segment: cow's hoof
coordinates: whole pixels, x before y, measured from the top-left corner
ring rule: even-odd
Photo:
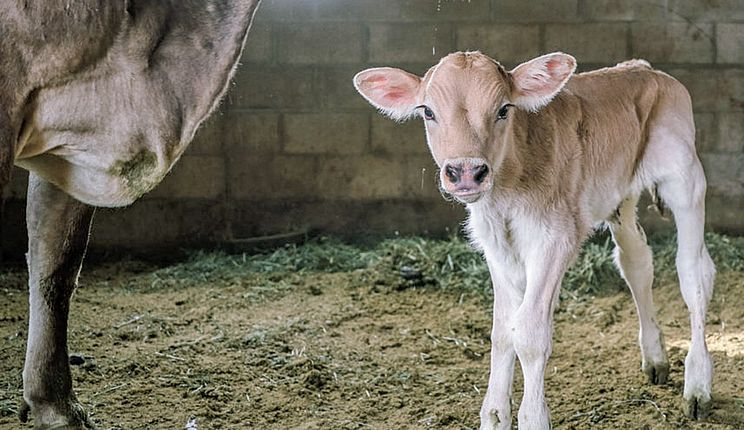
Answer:
[[[28,404],[25,400],[22,400],[20,405],[18,414],[19,420],[23,423],[24,423],[28,422],[28,418],[30,410],[30,406]]]
[[[693,397],[689,399],[685,399],[684,406],[684,411],[686,415],[690,418],[694,420],[702,421],[707,419],[712,409],[712,400],[709,398],[705,399],[697,397]]]
[[[96,427],[82,406],[76,401],[71,402],[68,408],[68,413],[66,417],[55,417],[52,422],[46,421],[39,415],[35,414],[27,402],[23,401],[19,409],[19,420],[24,423],[28,422],[29,414],[34,417],[34,430],[95,430]]]
[[[655,385],[662,385],[667,383],[669,374],[669,364],[666,362],[660,362],[662,363],[648,364],[644,364],[643,369],[644,373],[647,375],[649,383]]]

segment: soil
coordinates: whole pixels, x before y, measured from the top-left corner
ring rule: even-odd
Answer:
[[[475,429],[479,426],[478,413],[487,384],[490,319],[489,298],[477,293],[453,292],[425,285],[406,288],[382,275],[363,270],[345,273],[265,274],[221,281],[192,279],[185,282],[141,276],[156,269],[147,264],[132,261],[86,268],[72,305],[69,338],[74,381],[78,397],[101,429],[249,429]],[[719,275],[707,325],[709,345],[715,360],[714,408],[707,423],[690,422],[682,412],[683,364],[689,337],[687,313],[674,280],[660,280],[655,295],[671,361],[670,383],[660,386],[648,385],[640,368],[636,317],[631,296],[625,292],[603,297],[577,297],[566,294],[556,314],[554,345],[546,376],[547,397],[555,429],[744,429],[744,273],[730,272]],[[15,417],[21,397],[21,380],[27,325],[27,293],[21,268],[0,275],[0,429],[30,428]],[[521,396],[521,374],[517,367],[513,404],[517,405]]]

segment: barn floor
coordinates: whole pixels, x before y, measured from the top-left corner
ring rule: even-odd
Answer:
[[[71,308],[70,352],[84,359],[72,369],[78,396],[101,429],[184,429],[190,421],[198,429],[473,429],[478,427],[478,411],[486,387],[488,372],[489,299],[483,292],[465,288],[445,288],[424,276],[403,282],[393,265],[376,265],[350,270],[272,270],[268,262],[258,270],[220,270],[219,264],[243,265],[247,257],[200,254],[187,263],[161,267],[133,260],[86,266]],[[545,381],[555,429],[742,429],[744,423],[744,271],[721,271],[708,319],[708,341],[715,360],[715,408],[707,424],[691,423],[681,414],[682,366],[689,336],[686,309],[670,274],[659,282],[655,293],[672,366],[671,382],[664,386],[648,386],[640,370],[636,318],[630,294],[623,291],[595,296],[566,292],[556,316],[554,349]],[[27,296],[23,269],[5,269],[0,278],[0,429],[31,428],[20,425],[15,415],[21,395],[21,376],[27,323]],[[515,401],[521,396],[521,378],[517,370]]]

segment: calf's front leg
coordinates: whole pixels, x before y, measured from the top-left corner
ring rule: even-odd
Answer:
[[[35,429],[82,429],[92,426],[73,392],[67,345],[67,327],[70,298],[75,288],[87,245],[94,208],[77,201],[31,172],[29,179],[27,207],[27,221],[29,240],[27,259],[29,270],[29,327],[27,349],[23,374],[25,404],[21,410],[20,419],[25,422],[29,411],[33,414]]]
[[[481,430],[511,430],[511,402],[514,366],[516,356],[510,330],[510,319],[517,309],[521,300],[520,290],[509,277],[503,275],[502,271],[519,272],[512,267],[499,267],[489,259],[488,262],[492,277],[494,296],[493,317],[491,338],[490,372],[487,390],[480,413],[481,425]]]
[[[523,430],[545,430],[550,428],[550,417],[544,394],[544,378],[545,368],[552,349],[553,311],[557,301],[560,284],[567,265],[573,252],[572,248],[563,248],[556,246],[539,247],[540,252],[525,261],[526,277],[526,286],[523,300],[512,320],[511,332],[513,344],[523,372],[524,380],[524,392],[518,415],[518,429]]]

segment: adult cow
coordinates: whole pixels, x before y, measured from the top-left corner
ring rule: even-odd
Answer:
[[[57,2],[11,0],[0,3],[0,187],[8,182],[13,163],[30,171],[27,208],[30,303],[28,343],[23,377],[25,403],[20,415],[24,422],[31,411],[38,429],[60,428],[79,429],[91,425],[73,392],[66,340],[69,300],[75,287],[86,247],[95,206],[114,207],[129,205],[160,182],[187,147],[201,122],[210,114],[225,91],[243,47],[259,0],[72,0]]]

